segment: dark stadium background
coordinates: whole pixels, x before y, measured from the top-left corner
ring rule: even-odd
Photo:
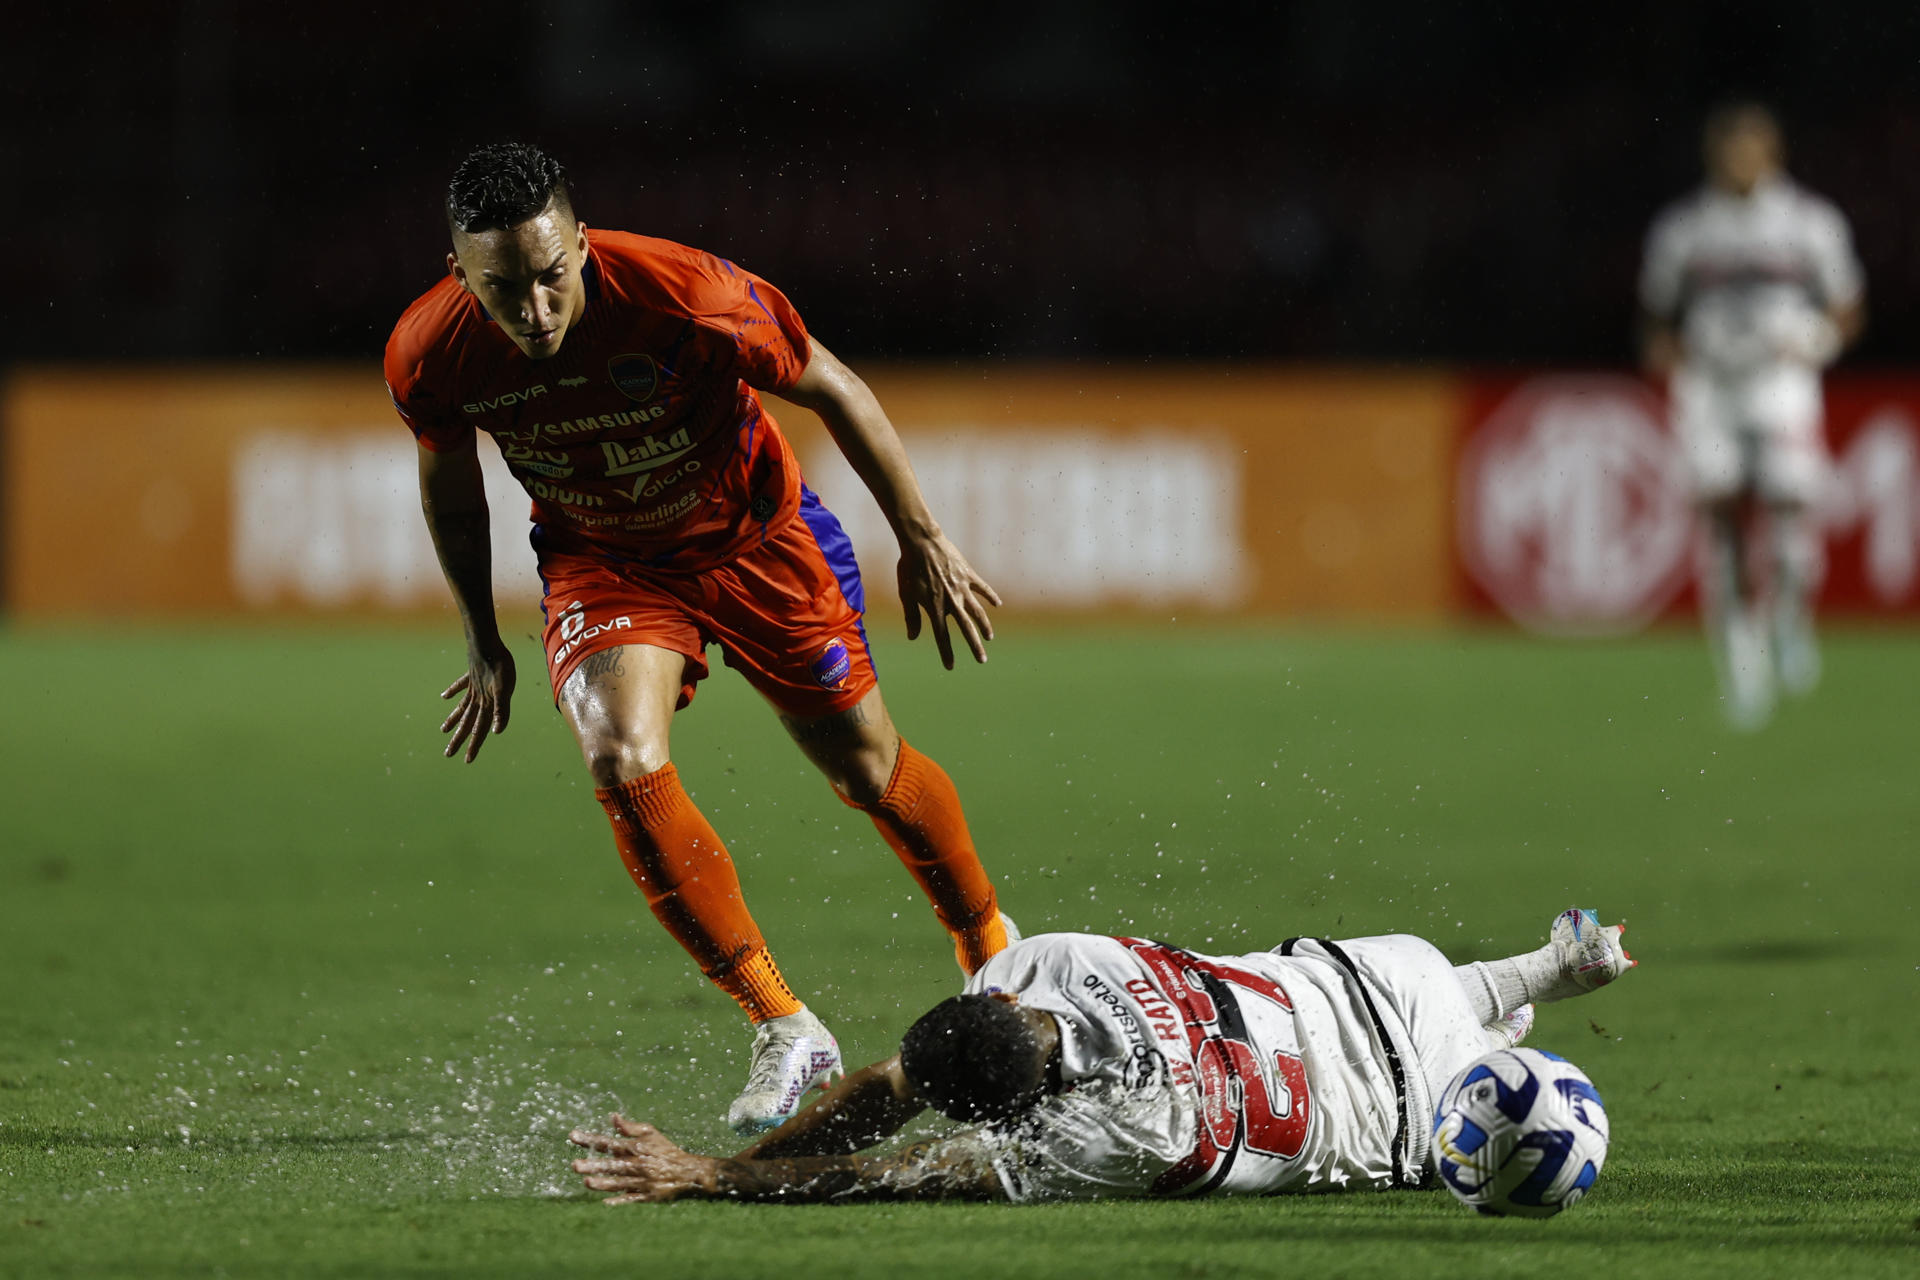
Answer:
[[[444,244],[435,202],[451,162],[471,143],[507,134],[545,143],[574,168],[583,218],[708,246],[775,277],[837,346],[861,356],[1617,364],[1631,360],[1631,279],[1647,219],[1696,179],[1699,117],[1723,94],[1756,94],[1779,106],[1789,130],[1792,169],[1852,216],[1870,282],[1873,326],[1857,361],[1898,362],[1920,340],[1920,8],[1778,0],[1562,7],[1335,0],[1277,4],[728,2],[264,5],[191,1],[31,6],[11,15],[4,142],[16,315],[0,353],[18,360],[373,357],[401,305],[435,275]]]

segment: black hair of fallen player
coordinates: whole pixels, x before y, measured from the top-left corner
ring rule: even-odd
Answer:
[[[1033,1102],[1045,1085],[1048,1067],[1037,1037],[1014,1005],[982,994],[950,997],[921,1017],[906,1033],[900,1048],[901,1070],[922,1098],[947,1118],[968,1122],[1000,1120],[1018,1113]]]
[[[451,229],[466,234],[509,229],[531,220],[553,203],[559,211],[571,215],[570,185],[564,166],[532,144],[508,141],[485,144],[472,150],[456,167],[446,191],[446,214]]]

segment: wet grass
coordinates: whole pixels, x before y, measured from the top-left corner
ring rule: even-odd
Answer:
[[[1543,1012],[1535,1040],[1585,1065],[1609,1102],[1616,1144],[1598,1190],[1574,1212],[1546,1224],[1479,1220],[1439,1193],[1159,1204],[786,1208],[694,1204],[609,1211],[576,1189],[561,1134],[618,1104],[707,1149],[728,1145],[719,1116],[743,1069],[747,1036],[650,919],[619,868],[571,745],[543,699],[536,648],[522,643],[523,694],[513,728],[470,769],[437,758],[435,698],[459,660],[446,637],[415,632],[0,632],[0,903],[0,1275],[840,1275],[1395,1275],[1434,1269],[1504,1277],[1596,1264],[1630,1275],[1911,1275],[1920,1257],[1920,1110],[1916,1110],[1920,792],[1915,766],[1920,641],[1892,632],[1836,636],[1823,691],[1753,738],[1720,727],[1694,640],[1678,633],[1618,644],[1543,645],[1504,635],[1212,631],[1184,624],[1104,633],[1010,633],[987,669],[944,675],[929,654],[883,639],[879,655],[897,720],[959,779],[980,841],[1022,926],[1144,932],[1220,952],[1267,945],[1293,932],[1419,931],[1460,959],[1532,946],[1551,913],[1574,900],[1626,918],[1643,968],[1618,988]],[[745,687],[722,672],[676,728],[680,770],[733,848],[755,910],[793,981],[835,1026],[851,1059],[883,1056],[912,1014],[954,988],[951,951],[865,821],[834,802]]]

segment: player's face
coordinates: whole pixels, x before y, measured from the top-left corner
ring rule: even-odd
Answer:
[[[1722,188],[1744,195],[1777,170],[1779,145],[1773,130],[1759,121],[1734,126],[1710,144],[1708,150],[1708,166],[1712,180]]]
[[[503,332],[531,359],[548,359],[559,352],[567,331],[583,314],[586,298],[582,273],[586,257],[585,230],[570,214],[551,205],[544,212],[516,227],[472,234],[454,233],[454,251],[448,255],[449,268],[465,289],[476,297]]]

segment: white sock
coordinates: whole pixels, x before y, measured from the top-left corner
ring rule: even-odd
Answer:
[[[1556,1001],[1584,993],[1584,989],[1567,974],[1566,960],[1558,943],[1550,942],[1535,951],[1501,959],[1455,967],[1455,973],[1466,992],[1476,1017],[1486,1026],[1523,1004]]]

